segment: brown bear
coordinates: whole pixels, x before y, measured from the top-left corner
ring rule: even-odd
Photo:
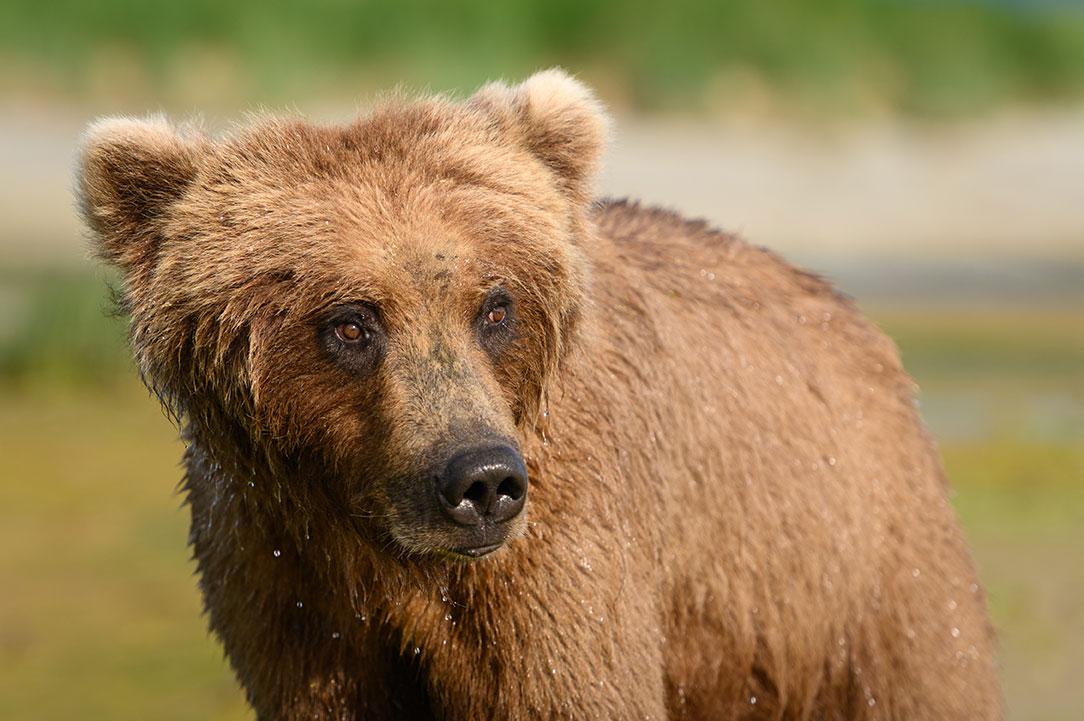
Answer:
[[[913,388],[892,343],[827,283],[706,224],[628,202],[592,201],[591,184],[607,136],[607,117],[589,90],[560,71],[546,71],[517,86],[487,85],[467,100],[395,98],[348,126],[323,127],[296,120],[262,119],[222,140],[158,119],[99,121],[84,136],[78,177],[81,205],[102,257],[123,272],[122,296],[139,369],[182,428],[193,547],[209,621],[260,719],[992,719],[1001,717],[992,635],[980,586],[956,520],[936,452],[913,409]]]

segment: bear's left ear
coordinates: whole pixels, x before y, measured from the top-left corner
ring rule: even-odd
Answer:
[[[590,200],[590,183],[596,172],[608,137],[609,121],[606,111],[590,89],[560,69],[555,68],[536,73],[519,85],[510,87],[501,83],[492,83],[483,87],[470,99],[470,103],[485,110],[555,173],[565,189],[578,201],[585,203]]]
[[[83,135],[76,172],[76,185],[78,198],[85,221],[95,234],[98,254],[130,275],[148,270],[156,255],[162,236],[163,215],[173,203],[181,197],[196,175],[203,139],[180,131],[162,117],[148,119],[108,118],[92,124]]]

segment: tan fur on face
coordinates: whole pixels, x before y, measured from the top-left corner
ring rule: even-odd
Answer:
[[[1001,717],[985,601],[952,511],[938,459],[912,408],[911,385],[890,342],[824,282],[730,236],[671,214],[626,203],[591,203],[591,183],[605,143],[608,120],[590,91],[560,71],[545,71],[518,85],[489,84],[469,99],[396,99],[346,127],[316,127],[299,120],[258,119],[234,136],[215,140],[157,119],[104,121],[87,130],[78,174],[82,205],[103,259],[122,268],[133,346],[144,376],[178,418],[187,441],[185,489],[193,516],[191,537],[210,620],[260,719],[944,719]],[[477,563],[454,562],[441,553],[442,531],[404,501],[428,492],[426,470],[453,446],[498,437],[521,448],[530,472],[528,506],[506,547]],[[364,375],[345,369],[320,342],[321,321],[335,307],[360,301],[379,309],[388,344],[379,364]],[[499,352],[483,347],[477,326],[482,300],[498,285],[516,301],[516,334]]]

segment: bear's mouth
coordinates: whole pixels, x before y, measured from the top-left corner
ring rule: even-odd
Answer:
[[[463,547],[448,549],[449,553],[455,556],[471,559],[478,559],[488,555],[500,548],[504,544],[502,542],[492,544],[469,547]]]

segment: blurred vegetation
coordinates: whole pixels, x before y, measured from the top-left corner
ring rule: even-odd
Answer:
[[[852,111],[863,107],[930,115],[962,114],[1007,102],[1076,99],[1084,95],[1084,8],[1079,3],[976,0],[774,0],[648,2],[644,0],[464,0],[442,3],[413,0],[353,2],[346,0],[268,3],[251,0],[149,3],[138,0],[56,1],[8,0],[0,5],[0,58],[22,81],[66,95],[113,95],[144,91],[162,102],[206,103],[216,92],[236,100],[286,101],[349,89],[355,94],[387,87],[389,79],[415,86],[470,87],[493,77],[519,77],[540,66],[562,63],[634,109],[718,110],[774,96],[817,110]]]
[[[1010,305],[986,302],[978,306],[910,308],[902,312],[873,307],[872,312],[901,347],[906,367],[919,378],[934,379],[940,384],[950,382],[957,388],[976,381],[986,383],[997,377],[1013,377],[1017,384],[1026,379],[1033,385],[1072,385],[1084,391],[1084,307],[1067,297],[1060,307],[1045,305],[1030,308],[1018,301]]]
[[[135,370],[126,342],[126,323],[115,316],[109,283],[115,282],[108,270],[90,274],[83,269],[47,268],[33,270],[0,268],[0,384],[55,386],[59,387],[111,385]]]

